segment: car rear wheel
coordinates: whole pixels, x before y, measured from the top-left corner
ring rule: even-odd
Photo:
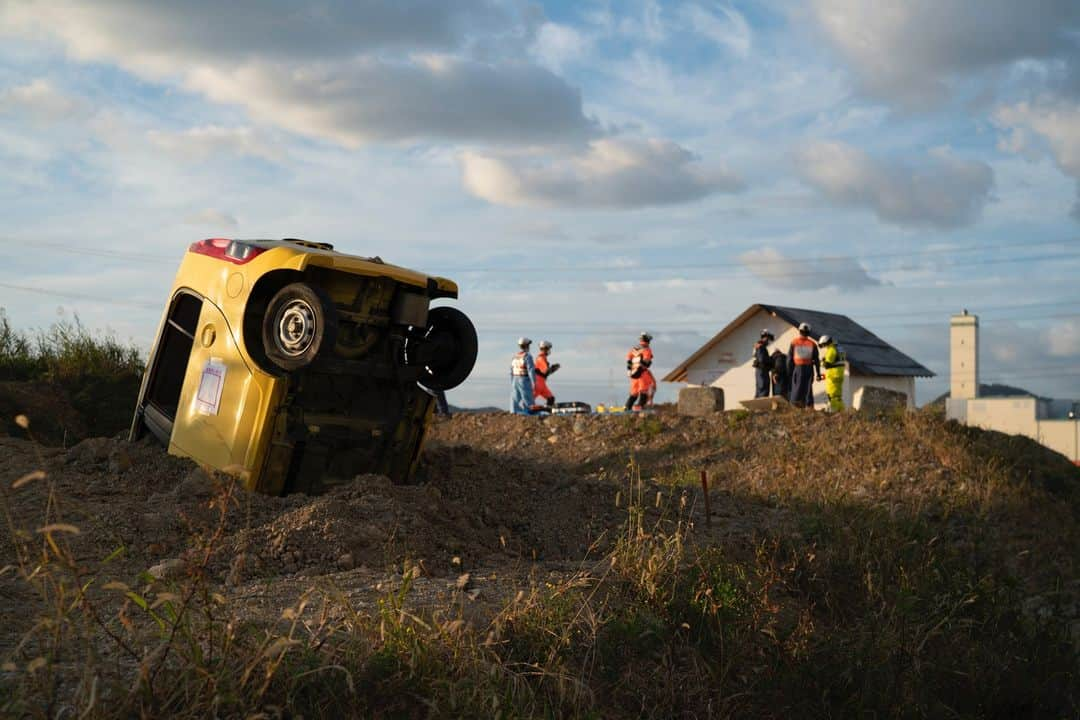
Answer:
[[[264,315],[262,337],[265,354],[272,363],[282,370],[290,372],[308,366],[325,354],[332,352],[337,334],[337,318],[333,303],[324,290],[304,283],[297,282],[285,286],[273,296]]]
[[[468,377],[474,367],[478,351],[478,340],[475,328],[467,316],[456,308],[442,306],[431,309],[428,315],[428,326],[423,340],[430,344],[419,382],[425,387],[432,390],[448,390],[458,386]]]

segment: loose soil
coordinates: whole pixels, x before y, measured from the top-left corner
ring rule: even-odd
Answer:
[[[462,414],[433,423],[415,485],[396,486],[380,476],[361,476],[323,496],[270,497],[238,491],[234,495],[208,571],[217,590],[256,620],[274,621],[311,586],[333,587],[359,606],[369,605],[409,567],[418,575],[410,601],[422,606],[461,602],[476,617],[491,611],[520,588],[568,575],[599,560],[624,525],[631,495],[657,518],[676,515],[690,525],[693,542],[721,546],[729,556],[749,556],[765,537],[799,537],[806,507],[824,503],[915,511],[934,524],[944,542],[972,543],[971,527],[978,522],[995,529],[972,553],[972,563],[986,557],[1004,558],[1034,598],[1050,592],[1078,592],[1076,540],[1080,503],[1080,472],[1065,459],[1028,440],[968,429],[935,417],[881,418],[790,411],[767,414],[685,418],[670,414],[634,416],[519,417],[501,413]],[[0,482],[11,525],[31,532],[47,522],[71,523],[81,531],[69,539],[79,561],[108,571],[113,578],[133,583],[148,570],[184,566],[192,536],[207,537],[220,515],[216,500],[231,481],[166,453],[149,439],[132,445],[121,437],[87,439],[65,450],[14,437],[0,438]],[[0,574],[0,603],[11,622],[0,623],[0,657],[7,655],[34,619],[33,601],[12,573]],[[985,487],[979,468],[1005,468],[1008,487]],[[705,516],[701,479],[704,470],[710,487],[711,516]],[[17,563],[11,542],[0,548],[0,566]],[[45,474],[14,489],[13,484],[37,469]],[[60,402],[54,420],[67,411]]]

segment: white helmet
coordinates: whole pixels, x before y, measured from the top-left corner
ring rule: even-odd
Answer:
[[[542,350],[550,350],[552,347],[552,342],[544,340],[539,343],[539,348]]]
[[[531,339],[526,337],[519,337],[517,343],[519,347],[526,347],[531,345]]]
[[[818,343],[820,345],[827,345],[832,342],[832,338],[828,334],[824,334],[819,338]]]
[[[805,322],[801,322],[798,327],[798,331],[802,334],[809,334],[811,331],[811,326]]]

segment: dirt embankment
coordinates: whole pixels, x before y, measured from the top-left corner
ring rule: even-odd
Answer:
[[[800,537],[806,508],[827,504],[877,508],[898,516],[909,512],[934,524],[944,541],[971,544],[972,563],[999,558],[1036,594],[1064,587],[1078,593],[1075,547],[1080,504],[1080,472],[1066,460],[1027,440],[974,431],[927,416],[887,420],[790,412],[769,415],[691,419],[674,416],[529,418],[500,414],[459,415],[433,424],[416,485],[395,486],[379,476],[361,476],[323,496],[268,497],[238,492],[224,524],[210,568],[215,584],[256,615],[274,618],[312,583],[329,582],[365,602],[407,561],[421,567],[420,599],[435,603],[464,571],[493,599],[511,592],[538,572],[555,572],[598,557],[623,524],[634,477],[647,480],[635,489],[651,508],[673,508],[692,524],[695,542],[720,545],[729,555],[751,554],[763,537]],[[81,532],[70,540],[79,559],[91,566],[111,556],[106,571],[129,582],[151,567],[164,574],[190,551],[191,536],[206,537],[216,527],[222,478],[211,478],[187,460],[171,457],[149,441],[131,444],[119,438],[91,438],[67,450],[0,437],[0,478],[12,524],[30,532],[48,522],[73,523]],[[10,575],[0,576],[0,601],[9,609],[31,601]],[[713,516],[705,523],[699,471],[708,471]],[[13,644],[22,628],[9,623],[0,644]],[[13,483],[37,469],[46,475],[12,490]],[[5,543],[0,566],[17,561]]]
[[[107,378],[99,378],[91,382],[0,381],[0,437],[30,439],[31,434],[16,424],[15,417],[23,414],[33,420],[33,440],[50,447],[70,447],[87,438],[114,435],[127,429],[130,425],[141,377],[132,373]]]

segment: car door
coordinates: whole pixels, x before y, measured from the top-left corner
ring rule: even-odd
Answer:
[[[170,451],[187,456],[218,469],[240,466],[249,474],[258,464],[257,451],[267,412],[265,399],[268,394],[260,384],[241,354],[231,328],[221,310],[207,299],[203,300],[171,437]]]

